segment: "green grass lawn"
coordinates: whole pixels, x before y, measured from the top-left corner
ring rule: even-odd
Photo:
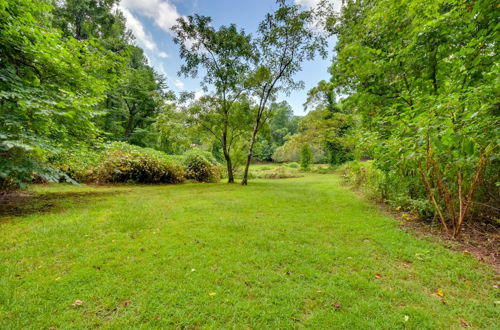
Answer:
[[[0,217],[0,329],[92,328],[210,328],[261,329],[265,328],[436,329],[460,328],[468,324],[472,328],[496,328],[499,318],[498,293],[494,287],[494,273],[488,266],[479,264],[471,256],[451,251],[432,241],[419,239],[399,229],[398,223],[341,186],[335,175],[307,174],[303,177],[277,180],[253,180],[248,187],[222,184],[195,184],[152,186],[79,187],[66,185],[38,186],[30,188],[44,196],[26,206],[25,214]],[[72,306],[77,299],[83,301],[82,305]]]

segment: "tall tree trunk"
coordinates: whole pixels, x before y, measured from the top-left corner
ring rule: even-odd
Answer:
[[[228,183],[234,183],[234,176],[233,172],[232,161],[229,152],[228,152],[226,147],[223,147],[224,151],[224,155],[226,163],[228,178]]]
[[[248,151],[245,167],[244,174],[242,180],[241,185],[248,185],[248,176],[249,168],[251,160],[253,154],[253,150],[256,139],[257,134],[258,132],[260,121],[261,116],[259,114],[258,117],[253,129],[252,136]]]
[[[222,147],[224,156],[226,163],[228,179],[228,183],[234,183],[234,175],[233,170],[232,163],[228,146],[227,139],[227,113],[226,111],[226,116],[224,129],[222,139]]]

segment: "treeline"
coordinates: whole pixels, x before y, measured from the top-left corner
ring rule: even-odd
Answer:
[[[349,135],[356,159],[373,159],[373,167],[366,164],[350,165],[360,176],[374,176],[371,181],[381,197],[405,208],[418,211],[423,216],[436,219],[449,234],[458,236],[465,220],[498,219],[500,170],[499,153],[500,132],[499,71],[498,41],[499,37],[499,17],[498,2],[490,0],[447,0],[437,1],[415,0],[351,0],[345,2],[341,14],[329,17],[329,29],[337,35],[336,54],[331,70],[333,88],[344,97],[342,104],[353,112],[354,126]]]

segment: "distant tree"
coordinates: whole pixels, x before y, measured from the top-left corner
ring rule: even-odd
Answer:
[[[285,0],[277,0],[278,8],[273,14],[267,14],[264,20],[259,24],[257,44],[259,59],[250,82],[254,95],[258,101],[258,109],[255,115],[252,133],[249,142],[246,163],[242,180],[242,185],[247,185],[249,168],[258,132],[269,117],[273,108],[268,108],[268,102],[280,91],[288,92],[294,89],[300,88],[303,84],[294,80],[293,75],[301,70],[302,61],[313,59],[318,53],[325,57],[326,40],[320,32],[312,27],[314,23],[314,13],[310,10],[305,10],[299,5],[291,4]]]
[[[134,46],[129,46],[130,50],[130,57],[126,69],[124,70],[122,79],[113,92],[109,94],[110,99],[108,101],[116,106],[119,112],[119,118],[114,117],[115,123],[118,122],[121,127],[120,131],[115,137],[121,140],[129,141],[133,140],[134,134],[139,129],[144,129],[153,123],[164,104],[165,99],[173,97],[166,89],[166,85],[162,76],[158,74],[148,65],[142,49]]]
[[[333,83],[322,80],[315,87],[308,91],[308,97],[304,107],[314,109],[302,120],[302,129],[301,133],[309,137],[305,138],[320,143],[326,154],[326,162],[332,166],[338,165],[352,159],[351,156],[351,149],[348,144],[346,135],[352,124],[352,117],[350,113],[344,112],[336,101],[335,87]],[[311,134],[315,135],[312,138]]]
[[[306,170],[308,170],[313,161],[313,154],[309,146],[310,145],[304,144],[301,148],[300,159],[300,163],[301,169]]]
[[[199,99],[189,104],[182,109],[186,119],[186,123],[191,131],[192,136],[196,138],[197,142],[201,144],[209,145],[213,148],[215,147],[214,153],[216,157],[220,149],[222,149],[223,159],[227,161],[225,153],[229,156],[231,167],[233,171],[238,164],[234,157],[239,151],[245,135],[249,132],[251,125],[254,106],[249,99],[244,96],[233,102],[227,114],[220,112],[221,100],[213,96],[204,96]],[[226,139],[223,146],[224,137]]]
[[[198,15],[179,18],[173,29],[175,35],[174,42],[180,45],[180,56],[184,61],[179,74],[196,77],[201,67],[205,73],[201,83],[207,92],[210,85],[213,89],[214,97],[210,99],[211,106],[206,109],[200,109],[203,114],[202,118],[210,118],[209,124],[204,127],[219,140],[227,167],[228,183],[234,183],[233,166],[230,153],[233,128],[230,126],[236,122],[232,119],[233,105],[240,97],[245,89],[244,85],[245,77],[250,68],[250,63],[254,60],[255,52],[251,40],[251,36],[246,34],[243,30],[238,31],[235,25],[223,26],[216,29],[211,25],[211,18]],[[213,123],[212,118],[216,116],[220,126],[220,130],[214,130],[210,127]]]
[[[299,117],[295,116],[291,107],[286,101],[284,101],[277,103],[273,102],[270,106],[273,110],[270,110],[271,115],[267,122],[263,124],[260,135],[257,139],[254,150],[254,157],[260,160],[267,161],[271,161],[274,151],[285,143],[285,138],[296,133],[298,128]]]

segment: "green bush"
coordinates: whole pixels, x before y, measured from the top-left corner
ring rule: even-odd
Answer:
[[[409,185],[407,181],[404,177],[397,173],[385,173],[374,165],[373,161],[353,161],[343,164],[338,170],[344,182],[359,190],[369,198],[379,201],[386,202],[393,206],[409,211],[417,212],[421,216],[426,218],[432,216],[432,208],[428,201],[424,198],[418,198],[412,196],[420,196],[420,191],[417,195],[412,190],[414,185]]]
[[[294,171],[288,170],[283,167],[280,167],[273,169],[270,171],[264,173],[262,177],[262,178],[271,179],[296,178],[304,176],[300,174],[299,175],[298,171]]]
[[[184,154],[184,158],[185,178],[193,180],[200,182],[217,182],[221,180],[221,171],[218,164],[213,156],[208,152],[198,149],[192,149]]]
[[[313,158],[314,156],[309,146],[307,145],[303,145],[301,148],[300,165],[301,169],[306,170],[308,170],[313,161]]]
[[[295,168],[293,169],[299,168],[299,164],[295,162],[290,162],[292,163],[288,163],[287,166],[291,168]]]
[[[102,183],[180,183],[184,181],[184,171],[182,166],[177,164],[164,153],[150,149],[137,147],[124,143],[113,143],[108,145],[98,165],[89,174],[90,180]]]

